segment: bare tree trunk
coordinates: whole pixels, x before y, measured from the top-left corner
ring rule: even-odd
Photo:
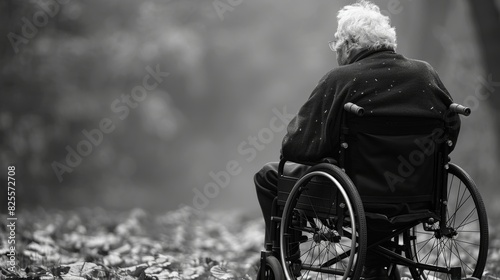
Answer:
[[[474,1],[470,0],[469,3],[477,32],[485,66],[488,73],[493,75],[493,81],[500,80],[500,34],[500,17],[498,9],[493,0]]]
[[[10,42],[7,36],[8,36],[9,32],[13,31],[13,18],[18,8],[18,4],[13,1],[5,1],[0,4],[0,36],[2,36],[0,40],[0,61],[4,62],[4,60],[11,57],[14,52],[12,51]],[[1,65],[5,65],[4,63]]]
[[[498,8],[493,0],[474,1],[470,0],[468,1],[477,32],[479,41],[479,47],[481,52],[486,74],[486,83],[482,90],[483,96],[488,97],[485,103],[491,107],[493,113],[496,131],[497,139],[500,139],[500,112],[499,108],[500,104],[500,17]]]

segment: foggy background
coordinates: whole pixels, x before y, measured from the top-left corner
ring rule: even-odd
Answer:
[[[129,209],[138,207],[153,211],[165,211],[187,205],[199,210],[228,210],[260,215],[252,177],[266,162],[278,160],[281,141],[285,133],[282,113],[294,114],[306,100],[320,78],[337,64],[328,44],[336,30],[336,12],[343,6],[354,1],[244,0],[172,0],[168,1],[98,0],[8,1],[0,2],[0,136],[0,162],[6,177],[8,165],[16,164],[17,209],[101,207],[108,209]],[[452,160],[468,171],[478,184],[491,216],[500,214],[500,207],[495,205],[500,196],[498,189],[500,152],[498,148],[500,91],[499,47],[500,41],[499,1],[440,1],[373,1],[390,17],[398,35],[398,52],[408,57],[425,60],[434,66],[456,102],[472,107],[472,116],[463,119],[458,146],[452,154]],[[230,170],[226,186],[211,175]],[[197,197],[206,190],[209,196]]]

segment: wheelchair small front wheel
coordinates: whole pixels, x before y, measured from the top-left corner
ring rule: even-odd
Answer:
[[[279,261],[276,257],[272,256],[267,256],[265,262],[265,267],[261,267],[258,272],[256,280],[283,280],[285,279],[281,265]],[[264,278],[262,278],[262,269],[264,269]]]

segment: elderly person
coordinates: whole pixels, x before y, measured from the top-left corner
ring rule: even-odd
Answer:
[[[361,1],[355,4],[343,7],[338,13],[338,29],[329,45],[336,54],[339,67],[328,72],[319,82],[308,99],[288,126],[287,133],[282,142],[282,156],[288,160],[300,163],[320,162],[323,158],[330,157],[336,158],[339,153],[339,137],[340,117],[345,103],[352,102],[364,108],[366,116],[389,116],[443,118],[448,107],[452,102],[452,98],[442,83],[435,70],[426,62],[407,58],[395,52],[397,44],[395,28],[391,27],[389,18],[381,14],[378,6],[368,1]],[[269,232],[272,201],[277,196],[277,163],[268,163],[254,176],[257,194],[266,224],[266,243],[270,240]],[[388,261],[368,251],[363,275],[364,279],[383,279],[388,276],[385,267],[389,265]],[[368,239],[369,243],[385,235],[389,229],[380,229],[372,222],[368,221]],[[285,170],[286,175],[299,177],[308,167],[296,164],[287,164]],[[455,122],[454,128],[451,132],[450,138],[455,144],[460,125],[458,116],[452,116],[451,121]]]

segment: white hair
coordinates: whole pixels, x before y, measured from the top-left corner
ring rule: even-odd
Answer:
[[[378,6],[366,0],[362,0],[357,3],[343,7],[338,13],[337,17],[338,21],[338,28],[335,36],[337,40],[336,48],[340,48],[347,40],[349,50],[362,48],[377,49],[384,47],[395,49],[397,48],[395,28],[391,26],[389,17],[382,14]]]

